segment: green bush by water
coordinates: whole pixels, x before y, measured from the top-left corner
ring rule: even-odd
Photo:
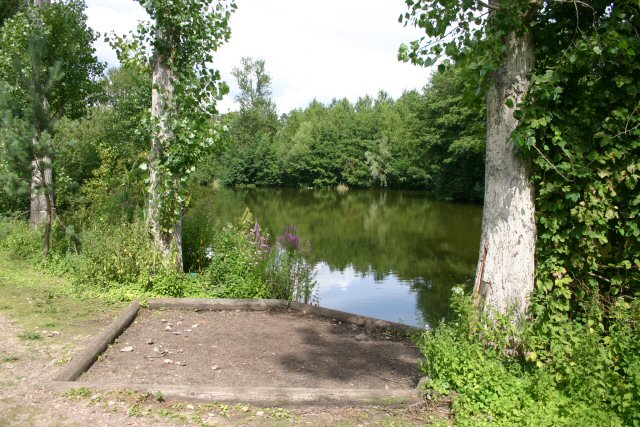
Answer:
[[[234,224],[228,224],[218,231],[208,228],[206,233],[196,239],[206,243],[208,250],[202,251],[202,260],[197,260],[203,267],[201,273],[182,273],[164,265],[161,254],[156,251],[141,220],[123,221],[115,225],[96,223],[71,238],[58,221],[54,229],[56,238],[51,256],[47,260],[42,259],[42,234],[23,221],[9,220],[0,221],[0,247],[9,250],[14,256],[29,260],[57,274],[71,278],[72,287],[68,292],[90,298],[99,297],[122,301],[152,297],[213,297],[236,298],[281,298],[291,300],[310,301],[315,283],[312,266],[296,251],[271,250],[249,211]]]
[[[620,305],[614,315],[615,320],[607,330],[595,328],[579,321],[571,323],[552,341],[543,343],[539,342],[536,327],[528,327],[519,332],[505,316],[479,316],[470,297],[464,295],[461,289],[456,289],[451,302],[457,314],[455,320],[423,335],[417,343],[426,357],[420,368],[429,379],[426,385],[430,392],[430,398],[437,399],[449,394],[453,399],[453,409],[457,425],[481,426],[485,425],[512,426],[609,426],[640,425],[640,335],[638,327],[640,309],[639,305]]]

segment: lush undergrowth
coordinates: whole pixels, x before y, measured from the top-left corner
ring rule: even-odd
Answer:
[[[80,233],[70,237],[59,223],[54,231],[52,254],[46,259],[42,259],[42,233],[27,226],[25,221],[7,220],[0,222],[0,246],[14,257],[39,266],[69,279],[65,292],[88,298],[99,298],[116,301],[127,301],[137,298],[161,297],[281,298],[290,300],[311,301],[316,283],[312,266],[305,261],[299,247],[279,243],[271,247],[268,243],[268,237],[262,233],[258,224],[253,222],[251,213],[247,211],[235,224],[228,224],[218,230],[210,230],[198,238],[206,248],[194,264],[199,266],[199,271],[183,273],[166,266],[161,255],[155,251],[142,221],[123,221],[115,225],[96,223],[86,228]]]
[[[609,426],[640,425],[640,305],[636,300],[631,304],[621,303],[614,310],[611,323],[606,327],[578,321],[566,325],[563,333],[552,340],[541,343],[535,326],[528,326],[519,332],[507,318],[498,316],[479,316],[470,297],[460,289],[455,289],[451,302],[457,315],[455,320],[423,335],[418,344],[426,357],[421,366],[429,380],[427,384],[431,399],[438,399],[446,395],[453,395],[453,411],[458,425],[569,426]]]

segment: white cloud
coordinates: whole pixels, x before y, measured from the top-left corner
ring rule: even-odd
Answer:
[[[231,19],[232,38],[216,55],[215,64],[231,87],[232,93],[218,105],[222,113],[234,108],[233,96],[237,88],[231,72],[243,56],[265,59],[267,71],[272,77],[274,98],[280,114],[295,108],[303,108],[314,98],[327,103],[333,98],[347,97],[352,101],[367,94],[375,96],[379,90],[385,90],[396,99],[406,89],[421,88],[428,80],[429,70],[398,62],[396,57],[399,44],[418,38],[422,34],[413,28],[405,28],[397,22],[398,16],[405,11],[404,0],[330,0],[316,1],[286,0],[238,0],[238,9]],[[144,10],[134,0],[87,0],[89,24],[102,33],[112,30],[122,33],[135,28],[138,20],[146,18]],[[109,52],[108,46],[97,45],[99,57],[115,65],[115,54]]]

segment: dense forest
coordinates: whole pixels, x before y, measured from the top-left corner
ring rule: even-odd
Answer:
[[[468,201],[482,201],[484,174],[484,117],[482,103],[475,97],[463,97],[465,86],[461,69],[453,68],[434,76],[421,92],[408,91],[395,101],[382,91],[374,98],[365,95],[352,104],[346,99],[334,100],[328,106],[313,100],[304,110],[294,110],[278,118],[275,106],[270,98],[269,78],[263,61],[244,57],[242,66],[234,70],[242,93],[237,98],[241,109],[225,117],[230,133],[229,140],[216,156],[215,168],[206,169],[209,175],[228,185],[249,184],[272,186],[331,188],[341,184],[350,187],[379,187],[421,189],[431,191],[440,198]]]
[[[271,95],[271,78],[264,60],[245,57],[233,72],[240,88],[239,111],[219,115],[215,101],[228,91],[218,72],[210,69],[216,49],[231,37],[233,2],[202,0],[139,0],[154,20],[127,37],[108,37],[123,66],[105,72],[91,45],[98,36],[87,25],[83,0],[8,0],[0,8],[0,249],[71,280],[70,295],[102,302],[152,296],[253,298],[263,297],[310,301],[315,279],[296,230],[287,230],[272,247],[249,210],[233,224],[191,223],[185,219],[199,186],[236,185],[339,188],[372,187],[423,189],[442,199],[485,202],[478,270],[472,292],[459,287],[452,290],[453,321],[424,333],[417,342],[425,356],[426,393],[429,399],[451,401],[452,416],[459,425],[640,425],[640,169],[640,10],[637,1],[502,1],[408,0],[400,22],[424,30],[425,37],[399,47],[399,58],[421,66],[440,66],[421,91],[408,91],[394,101],[384,92],[352,101],[337,99],[327,105],[311,100],[307,107],[278,116]]]

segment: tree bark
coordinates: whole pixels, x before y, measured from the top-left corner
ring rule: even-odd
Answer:
[[[54,199],[52,194],[53,186],[52,159],[48,156],[38,157],[32,161],[31,196],[29,223],[34,227],[45,225],[44,242],[43,252],[45,257],[49,256],[50,248],[50,237],[55,210]],[[33,139],[33,144],[36,148],[41,142],[42,131],[39,129]],[[48,0],[34,0],[34,6],[39,7],[43,7],[50,4]]]
[[[534,286],[536,229],[535,222],[534,189],[530,179],[529,165],[522,159],[518,158],[511,135],[519,122],[513,115],[514,109],[507,106],[506,101],[511,98],[515,105],[522,101],[530,85],[530,75],[534,66],[533,43],[530,36],[511,33],[505,37],[506,56],[505,63],[493,74],[493,81],[486,98],[487,114],[487,129],[485,191],[480,252],[474,288],[474,298],[477,306],[486,311],[494,309],[503,314],[512,312],[517,322],[523,321],[529,302],[529,298]]]
[[[169,124],[169,112],[174,93],[174,75],[165,56],[161,54],[156,54],[154,63],[152,80],[153,84],[152,95],[152,120],[155,125],[151,143],[149,157],[150,183],[147,221],[155,246],[161,251],[167,265],[174,263],[177,270],[181,271],[183,267],[182,252],[182,210],[177,220],[167,230],[167,224],[162,224],[162,209],[167,209],[174,204],[166,198],[166,189],[171,188],[177,192],[180,185],[179,177],[168,176],[167,171],[160,167],[164,155],[164,151],[170,142],[172,136]]]
[[[48,209],[46,192],[50,191],[53,185],[53,176],[51,166],[51,158],[47,156],[32,160],[31,196],[30,213],[29,223],[35,227],[42,225],[47,221]],[[33,137],[33,145],[36,146],[39,144],[39,137]]]

